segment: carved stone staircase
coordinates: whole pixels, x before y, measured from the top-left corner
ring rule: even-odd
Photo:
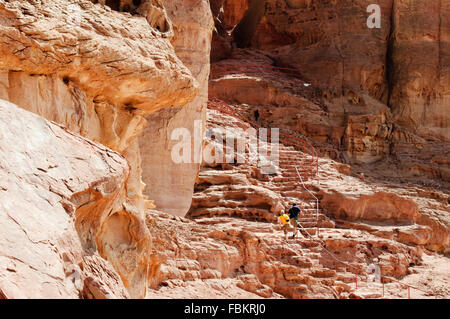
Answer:
[[[279,162],[280,174],[275,176],[269,181],[262,182],[270,189],[280,194],[284,200],[286,211],[292,203],[296,203],[301,207],[302,212],[299,218],[300,224],[311,234],[315,233],[317,227],[322,228],[335,228],[335,223],[325,215],[320,207],[317,208],[317,203],[315,199],[304,187],[298,175],[300,174],[304,183],[306,188],[310,188],[308,182],[314,179],[315,175],[315,171],[311,169],[311,156],[295,149],[295,147],[280,144],[279,149]]]

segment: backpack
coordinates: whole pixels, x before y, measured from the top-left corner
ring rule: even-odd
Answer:
[[[289,217],[292,218],[297,218],[300,212],[300,208],[296,206],[294,206],[290,208],[288,212],[289,213]]]
[[[290,220],[289,216],[286,214],[284,214],[279,217],[279,218],[283,226],[284,225],[289,224]]]

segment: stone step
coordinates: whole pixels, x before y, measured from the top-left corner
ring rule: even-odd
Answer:
[[[315,227],[324,228],[335,228],[335,225],[333,221],[329,220],[325,221],[321,221],[317,222],[316,221],[306,222],[300,222],[301,225],[306,229]],[[299,229],[301,229],[300,226]]]
[[[282,172],[282,176],[285,177],[294,177],[294,178],[299,180],[300,181],[298,176],[296,172]],[[300,173],[302,175],[299,175],[303,178],[301,179],[304,179],[304,176]]]
[[[311,214],[311,217],[305,217],[299,218],[298,222],[302,225],[304,224],[302,223],[313,222],[317,222],[315,221],[320,218],[316,218],[316,216],[312,216]],[[322,221],[324,220],[320,220],[318,221]]]
[[[292,172],[296,173],[297,172],[296,167],[296,165],[281,163],[279,164],[287,166],[287,167],[281,169],[283,173],[284,172]],[[310,167],[309,166],[303,167],[297,166],[298,171],[301,173],[305,171],[305,168],[307,172],[308,171]]]
[[[277,177],[282,177],[293,178],[293,180],[295,180],[299,183],[301,184],[301,181],[297,173],[291,172],[283,173],[282,171],[280,176],[279,174]],[[301,172],[299,173],[302,178],[303,182],[314,178],[316,176],[311,172]]]
[[[299,157],[278,157],[278,163],[281,164],[289,164],[298,166],[298,168],[312,166],[312,162],[308,159]]]
[[[298,181],[298,177],[291,177],[281,176],[277,176],[272,179],[272,181],[277,183],[282,182]]]
[[[304,198],[310,199],[313,200],[311,197],[311,195],[305,191],[299,190],[292,190],[288,191],[282,191],[281,194],[282,196],[287,197]]]
[[[308,161],[302,161],[297,159],[293,159],[291,160],[284,160],[279,162],[280,166],[282,165],[287,166],[289,165],[293,167],[297,166],[299,169],[300,171],[300,168],[311,167],[315,166],[312,163]]]
[[[294,148],[295,147],[285,145],[283,144],[279,144],[279,151],[282,152],[294,152],[298,153],[299,151]]]
[[[321,221],[330,219],[329,218],[319,210],[316,214],[316,212],[314,209],[314,211],[310,211],[312,212],[302,214],[299,218],[301,220],[310,219],[314,219],[315,221],[316,217]]]
[[[324,221],[329,220],[326,216],[320,213],[319,213],[317,217],[315,213],[311,214],[305,215],[304,216],[299,218],[299,221],[302,222],[316,221],[316,219],[319,221]]]
[[[316,234],[317,230],[317,228],[316,227],[310,228],[305,227],[302,229],[299,228],[299,232],[305,232],[305,231],[311,235],[312,235],[312,236]],[[302,238],[302,239],[307,240],[311,239],[307,235]]]
[[[286,164],[292,164],[300,166],[303,162],[303,165],[309,165],[315,162],[308,158],[299,156],[282,156],[278,155],[279,163]]]
[[[305,256],[292,256],[290,259],[290,264],[292,264],[298,267],[303,268],[313,268],[311,267],[319,261],[312,259],[311,259]]]
[[[306,221],[311,220],[315,221],[316,219],[316,218],[320,221],[330,220],[329,219],[326,215],[325,215],[319,211],[319,212],[316,217],[316,215],[315,211],[314,213],[305,214],[299,217],[299,220],[302,221]]]
[[[333,278],[337,277],[337,274],[335,270],[331,269],[321,268],[323,269],[316,269],[310,272],[309,275],[316,278]]]
[[[300,186],[298,185],[282,185],[278,186],[274,186],[268,187],[270,190],[278,192],[293,191],[298,188],[300,188]],[[281,195],[283,196],[282,193]]]
[[[295,170],[289,171],[286,169],[282,170],[281,171],[281,175],[284,176],[292,177],[294,176],[298,178],[298,175],[296,171]],[[313,175],[310,173],[304,174],[300,173],[300,176],[302,176],[302,178],[307,175]]]
[[[298,154],[280,154],[279,152],[278,157],[278,158],[280,162],[287,161],[293,161],[298,162],[302,161],[303,162],[308,163],[313,161],[311,157],[305,156],[305,155],[300,153]]]
[[[297,170],[296,172],[295,167],[290,167],[286,168],[282,168],[281,170],[281,174],[284,175],[289,175],[298,177]],[[314,172],[311,168],[310,170],[299,170],[299,172],[298,172],[302,178],[306,177],[307,176],[315,176]]]
[[[280,173],[283,174],[291,174],[295,173],[295,176],[298,176],[295,167],[295,165],[288,165],[280,164]],[[298,170],[299,174],[303,177],[302,178],[306,176],[315,176],[315,170],[313,167],[307,168],[309,167],[303,167],[303,168]]]
[[[315,241],[305,240],[303,241],[301,241],[300,244],[303,248],[306,248],[303,255],[308,258],[312,260],[319,260],[322,256],[323,255],[319,253],[315,253],[310,251],[310,247],[316,247],[314,246],[306,246],[305,243],[315,243]]]
[[[272,183],[273,183],[277,186],[302,186],[301,182],[297,180],[293,181],[292,180],[290,181],[284,181],[274,182],[272,179]]]

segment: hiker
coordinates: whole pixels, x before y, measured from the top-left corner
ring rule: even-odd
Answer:
[[[281,211],[278,218],[279,222],[282,226],[285,236],[285,241],[288,242],[288,233],[289,229],[290,221],[289,215],[287,214],[283,211]]]
[[[301,210],[296,204],[297,203],[293,203],[292,207],[290,208],[288,212],[290,220],[290,224],[294,227],[292,238],[293,239],[295,239],[296,236],[298,231],[298,221]]]

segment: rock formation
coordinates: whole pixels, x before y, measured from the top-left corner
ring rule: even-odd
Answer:
[[[389,52],[391,70],[389,74],[390,91],[389,104],[398,123],[406,127],[415,133],[430,140],[450,141],[450,98],[449,94],[450,80],[450,66],[449,62],[450,50],[449,40],[450,32],[450,1],[432,1],[427,4],[420,1],[394,1],[393,8],[391,36],[393,40]],[[422,25],[424,28],[415,28],[414,25]],[[405,61],[414,61],[409,64]]]
[[[279,227],[269,223],[254,222],[228,217],[199,218],[193,221],[152,210],[147,217],[147,224],[151,233],[158,237],[153,246],[159,251],[159,270],[147,294],[159,298],[178,298],[182,297],[203,298],[279,298],[283,296],[290,298],[378,298],[382,296],[381,284],[371,284],[366,276],[368,264],[375,263],[380,266],[382,273],[397,278],[402,278],[406,275],[416,273],[419,278],[430,278],[422,269],[430,269],[432,262],[448,268],[448,259],[429,253],[423,254],[420,248],[412,247],[373,235],[362,230],[330,229],[323,230],[321,237],[323,244],[310,240],[306,237],[292,242],[288,245],[284,243]],[[385,295],[394,298],[405,298],[407,292],[399,283],[385,280]],[[433,289],[441,297],[448,294],[448,279],[441,270],[436,272],[439,276]],[[431,298],[420,291],[414,291],[413,298]],[[330,253],[338,257],[337,261]],[[213,252],[214,258],[210,257]]]
[[[206,113],[206,104],[208,97],[209,59],[213,23],[208,1],[202,0],[180,1],[169,1],[163,1],[174,27],[174,35],[172,43],[178,56],[190,70],[200,85],[200,91],[192,102],[183,107],[163,109],[147,117],[148,124],[140,140],[140,149],[143,159],[143,180],[147,186],[145,192],[154,202],[157,208],[176,215],[184,216],[190,207],[195,179],[198,173],[202,155],[202,139],[204,132]],[[173,160],[172,149],[179,141],[172,136],[173,131],[180,128],[188,129],[191,139],[190,162],[177,163]]]
[[[120,155],[99,144],[82,138],[53,123],[47,121],[8,102],[0,100],[0,137],[1,179],[0,204],[1,208],[0,223],[2,244],[0,250],[0,289],[5,298],[76,298],[84,296],[99,298],[123,298],[128,296],[121,279],[110,263],[97,256],[128,248],[133,241],[142,236],[137,228],[133,235],[122,227],[113,228],[118,218],[128,219],[128,223],[135,224],[127,214],[121,213],[129,170],[127,163]],[[111,238],[112,229],[122,236]],[[145,242],[138,249],[148,249]],[[136,267],[131,265],[129,271],[136,271]],[[131,293],[140,293],[132,289]]]
[[[222,19],[237,46],[261,50],[272,59],[272,65],[296,68],[306,81],[319,88],[328,105],[330,125],[345,128],[350,124],[344,114],[351,116],[360,115],[382,116],[395,123],[428,140],[448,141],[448,87],[448,67],[446,63],[449,50],[445,40],[450,32],[447,23],[448,1],[434,1],[429,5],[416,1],[410,2],[390,0],[377,2],[381,10],[381,28],[369,28],[366,21],[371,13],[366,11],[372,1],[361,1],[356,4],[350,1],[331,2],[315,1],[290,1],[270,0],[265,2],[263,13],[253,14],[254,9],[249,8],[241,19],[242,13],[235,13],[237,8],[248,1],[230,1],[233,5],[222,4],[223,16],[236,15],[236,19]],[[214,47],[213,55],[218,56],[214,51],[223,52],[223,47]],[[224,54],[221,59],[233,57],[233,53]],[[378,101],[389,106],[380,109]],[[414,27],[419,24],[424,26],[420,30]],[[353,153],[352,145],[348,145],[349,151]],[[327,133],[328,139],[332,139],[331,133]],[[255,17],[249,20],[245,15]],[[390,136],[383,136],[384,141]]]
[[[280,145],[279,150],[279,161],[276,169],[268,175],[261,168],[262,161],[252,161],[248,148],[245,154],[246,160],[241,163],[204,163],[197,179],[191,208],[187,217],[237,216],[248,220],[275,221],[276,214],[283,209],[287,210],[291,202],[301,203],[304,210],[304,217],[300,219],[304,227],[318,226],[326,228],[335,228],[336,222],[340,228],[361,228],[371,233],[377,233],[384,237],[389,233],[388,238],[410,244],[421,245],[431,250],[448,253],[449,242],[448,196],[444,190],[430,190],[426,187],[403,185],[393,182],[385,181],[381,182],[379,176],[373,176],[362,179],[350,166],[320,157],[318,174],[312,174],[307,169],[311,162],[311,156],[290,146]],[[232,116],[223,114],[211,109],[208,114],[208,131],[218,131],[225,128],[238,132],[238,127],[244,127],[249,124]],[[318,210],[315,200],[305,187],[313,192],[320,202]],[[409,239],[396,233],[408,233],[417,239]],[[305,186],[300,182],[296,168],[302,176]],[[359,227],[355,222],[368,225]],[[240,114],[245,113],[239,109]]]
[[[449,0],[379,0],[380,25],[371,1],[267,0],[58,0],[52,1],[0,0],[0,257],[0,298],[407,298],[405,284],[413,285],[412,298],[449,298],[450,209],[449,79]],[[299,235],[286,241],[276,216],[295,202],[302,207]],[[279,143],[265,137],[260,128],[279,128]],[[384,288],[372,279],[377,266],[384,279]],[[176,148],[185,140],[185,149]]]
[[[137,137],[146,125],[145,116],[167,106],[182,106],[192,101],[198,91],[198,84],[175,54],[169,41],[171,29],[163,30],[152,24],[152,6],[147,10],[148,16],[117,12],[105,6],[85,1],[60,1],[45,4],[25,1],[0,2],[0,12],[3,18],[0,28],[2,58],[0,62],[0,97],[15,103],[21,107],[63,125],[73,132],[98,142],[119,152],[127,159],[130,169],[121,205],[117,205],[104,230],[106,237],[115,237],[118,230],[124,234],[110,239],[97,247],[101,255],[113,264],[133,297],[144,297],[148,265],[147,249],[150,238],[143,224],[143,209],[152,206],[151,202],[145,203],[142,192],[144,187],[141,178],[139,147]],[[80,213],[90,215],[91,207],[85,206]]]

